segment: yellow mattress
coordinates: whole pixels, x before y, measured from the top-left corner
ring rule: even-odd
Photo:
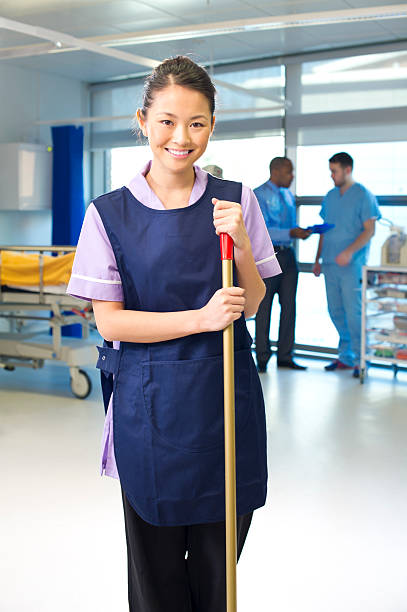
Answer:
[[[34,253],[24,254],[11,251],[1,250],[0,275],[0,284],[10,286],[39,286],[40,280],[39,253]],[[43,256],[43,285],[59,285],[68,283],[71,273],[74,256],[74,252],[55,257],[46,255]]]

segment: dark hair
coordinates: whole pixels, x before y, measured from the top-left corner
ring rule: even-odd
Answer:
[[[287,164],[293,165],[291,160],[286,157],[282,156],[280,157],[276,157],[272,159],[269,165],[270,173],[271,174],[273,170],[277,170]]]
[[[215,110],[215,98],[216,90],[206,70],[186,56],[178,56],[165,60],[155,68],[151,74],[146,78],[144,86],[142,112],[145,117],[152,104],[156,93],[172,84],[182,86],[202,93],[208,100],[211,115],[213,115]]]
[[[339,163],[342,168],[349,167],[353,170],[353,159],[350,155],[345,152],[340,152],[336,154],[335,154],[329,159],[329,163]]]

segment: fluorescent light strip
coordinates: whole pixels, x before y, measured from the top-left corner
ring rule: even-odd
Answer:
[[[54,43],[59,50],[64,44],[69,46],[73,50],[85,50],[99,54],[104,55],[129,63],[146,66],[152,68],[161,63],[153,59],[114,49],[107,48],[85,39],[81,39],[68,35],[64,33],[38,26],[33,26],[20,22],[0,17],[0,28],[1,28],[40,38],[45,39]]]
[[[298,27],[307,27],[351,22],[407,18],[407,4],[399,4],[397,5],[329,11],[303,13],[272,17],[226,21],[192,26],[184,26],[172,28],[155,30],[139,33],[93,37],[91,39],[105,46],[117,46],[143,44],[215,36]]]

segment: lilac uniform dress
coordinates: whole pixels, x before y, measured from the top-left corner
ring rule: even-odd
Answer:
[[[113,251],[100,217],[92,202],[87,209],[78,243],[67,293],[85,300],[123,301],[122,285]],[[241,203],[244,221],[251,242],[252,250],[260,276],[265,278],[277,275],[281,272],[257,199],[251,189],[243,185]],[[118,479],[118,473],[114,453],[112,407],[112,398],[109,404],[105,422],[102,445],[101,473]],[[150,167],[151,161],[132,180],[128,186],[132,194],[146,206],[155,209],[164,209],[163,205],[148,184],[145,177]],[[189,205],[194,204],[205,192],[208,174],[195,165],[195,182],[190,196]],[[114,348],[119,348],[119,342],[113,342]]]

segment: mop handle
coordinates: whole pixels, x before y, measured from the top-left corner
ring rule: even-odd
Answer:
[[[236,490],[236,459],[235,436],[235,395],[234,372],[234,328],[232,322],[228,327],[223,330],[223,349],[224,401],[224,424],[225,446],[225,508],[226,530],[226,596],[227,612],[236,612],[237,607],[236,567],[237,561]],[[220,240],[222,267],[222,284],[224,288],[233,286],[233,239],[227,234],[221,233]]]

